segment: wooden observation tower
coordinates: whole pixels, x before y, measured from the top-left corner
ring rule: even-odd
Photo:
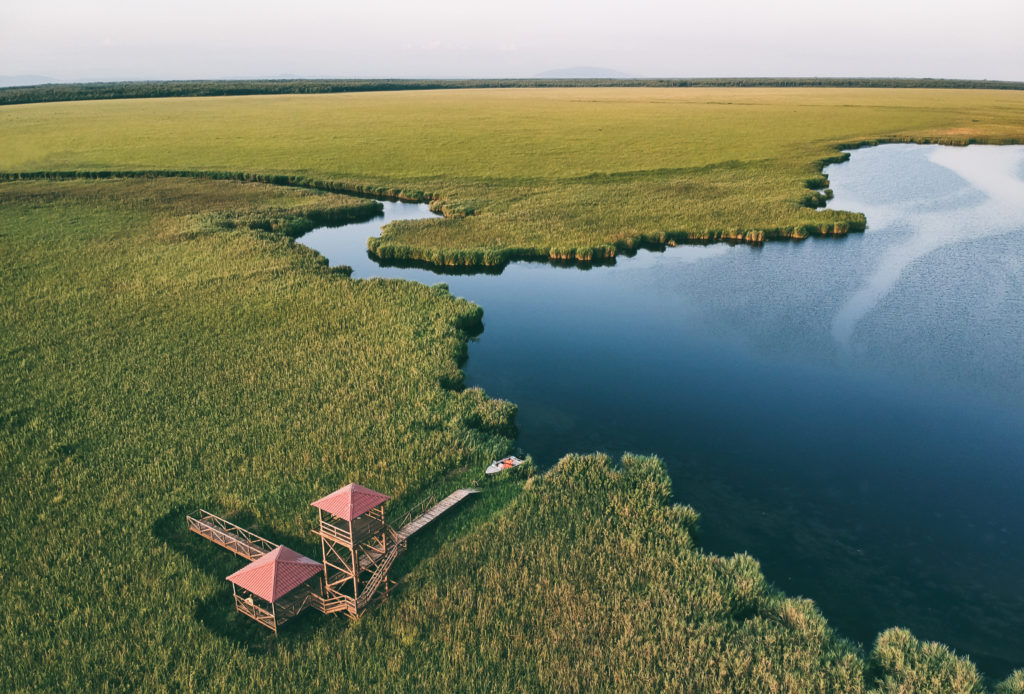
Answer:
[[[249,561],[248,565],[226,578],[232,583],[236,610],[277,633],[280,626],[310,607],[324,614],[344,613],[356,619],[374,602],[388,596],[393,583],[388,574],[397,556],[406,548],[406,540],[477,490],[471,488],[456,490],[437,503],[432,496],[419,504],[401,521],[397,532],[386,524],[383,505],[390,497],[357,484],[350,484],[312,503],[318,510],[319,526],[313,531],[321,540],[323,563],[303,556],[207,511],[200,509],[186,516],[187,529]]]
[[[360,616],[371,603],[388,595],[393,583],[388,576],[391,565],[405,546],[405,541],[385,521],[383,505],[390,497],[357,484],[350,484],[310,504],[318,509],[319,526],[313,532],[320,537],[322,549],[324,602],[354,618]]]

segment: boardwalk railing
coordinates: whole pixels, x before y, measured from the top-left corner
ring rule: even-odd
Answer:
[[[340,595],[336,595],[326,598],[316,593],[310,593],[306,598],[303,607],[307,604],[323,614],[331,614],[343,611],[355,614],[355,600],[348,596]]]
[[[234,553],[248,560],[254,560],[277,548],[278,544],[264,538],[224,519],[202,509],[200,509],[186,516],[186,522],[189,530]]]
[[[261,606],[255,604],[251,598],[244,598],[240,595],[236,594],[234,597],[236,610],[277,633],[277,622],[274,614]]]
[[[357,608],[360,610],[370,603],[378,589],[387,578],[387,574],[391,566],[399,554],[405,547],[404,543],[396,543],[391,545],[383,560],[376,568],[373,574],[367,583],[363,586],[356,604]]]
[[[455,491],[410,521],[400,526],[397,532],[398,537],[404,542],[410,536],[424,527],[445,512],[472,494],[478,493],[479,489],[466,488]]]
[[[405,514],[399,522],[396,527],[401,528],[407,525],[416,517],[426,512],[432,506],[436,503],[436,495],[430,495],[417,503]]]

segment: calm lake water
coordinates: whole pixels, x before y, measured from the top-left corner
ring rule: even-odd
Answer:
[[[380,267],[366,254],[366,239],[388,221],[430,216],[425,205],[385,203],[385,216],[364,224],[315,230],[299,240],[362,277],[399,277],[434,285],[440,281],[485,310],[485,332],[470,345],[466,382],[519,405],[519,446],[546,467],[568,452],[654,453],[665,459],[677,498],[702,513],[701,544],[715,553],[748,552],[760,560],[768,578],[790,594],[812,597],[839,633],[869,645],[880,630],[896,625],[910,627],[919,638],[942,641],[997,676],[1024,662],[1024,147],[888,145],[854,152],[851,161],[826,169],[836,195],[830,207],[865,212],[869,230],[849,237],[749,246],[685,246],[619,259],[615,266],[584,269],[515,262],[498,275],[446,276],[423,270]]]

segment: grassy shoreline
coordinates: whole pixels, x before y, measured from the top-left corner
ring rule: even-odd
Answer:
[[[581,266],[614,263],[615,256],[632,254],[639,249],[660,251],[674,245],[744,244],[761,244],[768,241],[801,240],[814,236],[838,236],[863,232],[868,224],[862,213],[840,213],[844,217],[838,220],[780,228],[733,230],[712,230],[695,233],[683,231],[664,231],[654,234],[629,237],[610,244],[570,249],[506,248],[471,251],[441,251],[389,242],[385,234],[368,240],[368,251],[383,263],[416,265],[436,268],[499,269],[514,261],[548,262]],[[347,181],[323,180],[302,176],[249,172],[158,170],[126,170],[70,171],[46,170],[0,173],[0,181],[135,178],[186,178],[264,183],[277,186],[294,187],[376,199],[430,204],[432,211],[450,219],[469,216],[476,211],[449,201],[434,193],[402,188],[388,188]],[[1024,138],[950,137],[890,137],[836,144],[837,154],[818,161],[820,173],[804,182],[809,192],[800,203],[811,210],[823,207],[832,194],[823,167],[848,160],[850,150],[889,144],[932,144],[952,146],[1024,144]],[[319,225],[339,224],[371,218],[372,214],[362,217],[320,218],[312,221]],[[311,228],[304,227],[292,235],[297,236]]]
[[[461,267],[468,270],[500,267],[516,260],[587,264],[613,261],[617,255],[628,254],[639,249],[660,250],[679,244],[747,243],[758,244],[773,240],[800,240],[813,236],[837,236],[864,231],[867,222],[862,214],[852,213],[848,220],[780,229],[733,231],[716,230],[697,235],[680,232],[668,232],[619,240],[613,245],[571,250],[505,249],[492,253],[426,254],[415,248],[387,244],[381,237],[369,239],[368,250],[381,261],[393,263],[412,262],[431,267]],[[264,183],[277,186],[302,188],[368,198],[430,204],[432,211],[451,219],[472,214],[429,192],[377,187],[341,181],[311,179],[307,177],[241,172],[167,170],[42,171],[0,172],[0,181],[23,181],[44,180],[57,181],[127,179],[184,178]],[[315,226],[338,225],[372,218],[379,207],[355,214],[307,216],[288,235],[295,237]],[[822,175],[821,179],[808,179],[809,193],[802,203],[810,209],[822,207],[832,192],[826,188],[827,196],[816,191],[827,186],[827,179]],[[839,156],[825,162],[823,166],[846,158]]]
[[[1024,92],[889,89],[737,88],[603,88],[456,90],[74,102],[0,107],[0,175],[8,177],[157,173],[251,180],[431,203],[446,219],[394,223],[370,243],[370,251],[387,262],[421,262],[443,267],[498,267],[517,259],[583,263],[608,262],[639,247],[660,247],[670,243],[755,243],[864,229],[864,215],[821,208],[829,191],[821,168],[843,156],[842,149],[891,142],[966,144],[1024,142]]]
[[[735,230],[712,230],[695,234],[684,231],[669,231],[620,239],[612,244],[571,249],[507,248],[472,251],[440,251],[388,242],[385,234],[368,240],[368,251],[383,263],[419,265],[425,267],[473,270],[499,269],[514,261],[547,262],[580,265],[611,264],[618,255],[629,255],[640,249],[660,251],[675,245],[741,244],[759,244],[769,241],[802,240],[812,236],[838,236],[865,231],[868,222],[862,213],[847,213],[846,219],[782,228]],[[0,172],[0,181],[135,178],[187,178],[252,182],[338,193],[368,198],[430,204],[433,211],[447,218],[465,217],[475,212],[430,192],[376,186],[337,180],[322,180],[301,176],[247,172],[168,170],[115,170],[81,171],[38,170],[19,172]],[[829,165],[846,161],[850,150],[887,144],[936,144],[950,146],[1024,144],[1024,138],[973,137],[916,137],[884,138],[836,144],[837,154],[819,161],[820,174],[807,179],[805,184],[809,192],[800,203],[810,209],[824,207],[831,194],[823,168]],[[314,220],[318,225],[337,224],[371,218],[372,214],[364,217],[344,217]],[[303,227],[293,237],[309,229]]]

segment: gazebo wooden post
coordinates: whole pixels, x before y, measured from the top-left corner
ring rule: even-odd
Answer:
[[[324,558],[323,565],[323,571],[324,575],[323,584],[323,589],[322,593],[324,597],[327,597],[329,586],[329,581],[328,572],[326,539],[321,534],[320,539],[321,539],[322,557]],[[318,527],[323,527],[323,511],[318,508]]]
[[[354,534],[354,528],[352,520],[347,521],[349,533],[351,539],[350,546],[351,565],[352,571],[351,570],[353,589],[353,597],[358,596],[359,567]]]

